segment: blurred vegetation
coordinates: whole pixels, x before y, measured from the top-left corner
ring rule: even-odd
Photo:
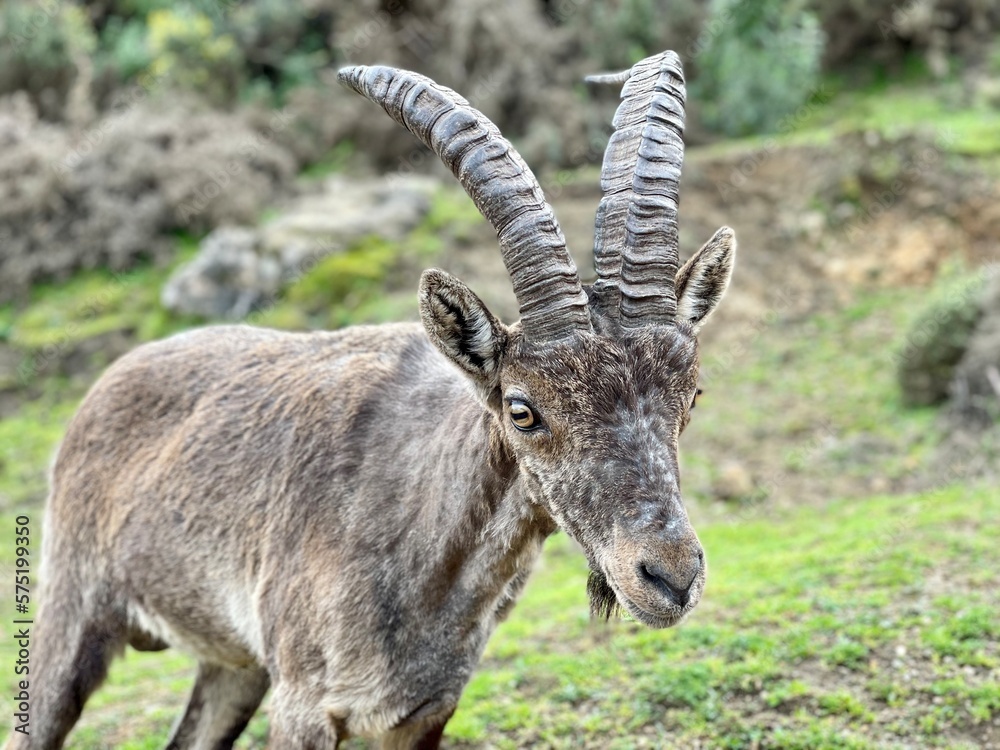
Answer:
[[[701,107],[701,125],[731,136],[773,131],[815,93],[821,74],[858,73],[858,52],[868,51],[868,79],[874,70],[897,74],[916,58],[932,68],[937,58],[978,60],[983,69],[1000,70],[1000,51],[988,31],[1000,27],[1000,13],[966,0],[936,0],[931,4],[858,3],[848,0],[822,4],[809,0],[683,0],[671,4],[668,12],[654,0],[618,0],[608,3],[539,2],[538,16],[523,23],[554,25],[566,33],[554,41],[556,48],[570,41],[587,69],[623,67],[667,47],[681,54]],[[396,48],[410,36],[397,30],[409,24],[426,37],[462,21],[461,0],[437,0],[421,5],[398,4],[387,10],[374,2],[355,7],[340,0],[313,0],[307,3],[278,0],[105,0],[80,4],[66,0],[6,0],[0,12],[0,58],[0,95],[17,89],[62,98],[79,72],[80,55],[92,56],[95,85],[101,97],[145,74],[184,90],[198,92],[219,104],[261,98],[279,101],[296,88],[318,82],[322,72],[357,52],[375,44]],[[46,106],[47,117],[57,116],[51,100]]]
[[[208,16],[181,5],[179,9],[157,10],[150,13],[147,20],[148,32],[146,43],[150,58],[149,73],[156,78],[173,80],[179,87],[200,90],[212,99],[223,101],[240,87],[242,67],[234,38],[229,33],[218,33],[212,20]]]
[[[942,277],[934,292],[922,303],[919,314],[906,330],[903,341],[896,354],[898,382],[905,402],[912,406],[930,406],[943,403],[948,397],[956,369],[966,351],[982,312],[982,298],[984,290],[984,276],[980,273],[965,273]]]
[[[48,462],[92,375],[130,347],[213,321],[172,313],[162,306],[159,293],[170,274],[198,251],[195,237],[179,237],[175,260],[166,266],[144,265],[122,274],[106,270],[83,271],[64,284],[36,284],[28,304],[0,306],[0,345],[7,345],[19,360],[12,382],[0,382],[0,388],[31,393],[33,398],[0,422],[0,509],[36,504],[44,497]],[[470,200],[454,187],[436,194],[422,223],[397,244],[373,236],[322,260],[285,289],[278,299],[249,315],[248,323],[291,330],[330,329],[356,323],[375,323],[416,317],[416,302],[412,285],[422,269],[434,264],[450,248],[461,245],[483,220]]]
[[[823,47],[823,35],[817,18],[804,4],[785,0],[765,0],[755,3],[738,0],[712,0],[710,15],[696,43],[698,74],[694,88],[694,97],[701,102],[703,124],[732,136],[774,131],[815,93],[818,85]]]
[[[216,102],[228,103],[241,95],[279,97],[296,86],[316,82],[316,73],[331,62],[331,51],[327,45],[328,21],[297,4],[271,0],[241,3],[212,0],[121,0],[107,4],[98,20],[104,72],[124,82],[144,71],[182,89],[200,91]]]
[[[52,118],[62,116],[62,106],[77,75],[80,63],[96,51],[99,41],[84,10],[76,5],[63,5],[56,2],[41,4],[18,0],[0,4],[0,94],[21,90],[29,92],[40,112]]]

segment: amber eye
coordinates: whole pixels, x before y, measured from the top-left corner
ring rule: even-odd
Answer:
[[[524,431],[530,431],[537,426],[537,420],[535,415],[531,408],[522,401],[514,400],[510,402],[508,409],[510,417],[512,422],[517,429]]]
[[[698,396],[699,396],[704,392],[699,387],[696,391],[691,404],[689,408],[693,410],[696,406]]]

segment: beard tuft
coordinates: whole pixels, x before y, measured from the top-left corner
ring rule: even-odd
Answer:
[[[587,593],[589,598],[591,617],[599,619],[608,620],[618,617],[623,613],[615,593],[603,573],[591,569],[587,584]]]

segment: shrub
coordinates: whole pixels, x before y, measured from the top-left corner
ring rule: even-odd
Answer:
[[[800,3],[781,0],[764,0],[758,3],[747,0],[713,0],[710,16],[693,51],[698,70],[698,79],[693,87],[702,106],[702,118],[706,126],[737,136],[774,130],[781,120],[806,102],[817,87],[823,48],[823,35],[815,15]]]
[[[67,5],[50,0],[35,4],[22,0],[13,0],[0,4],[0,96],[20,90],[26,91],[41,114],[50,120],[61,117],[70,90],[77,77],[77,61],[86,58],[96,47],[96,38],[83,11],[75,5]]]
[[[897,376],[905,403],[912,406],[927,406],[939,404],[947,399],[956,368],[963,357],[982,314],[983,277],[979,276],[957,278],[944,282],[935,292],[908,330],[897,354],[898,367]]]
[[[243,78],[242,59],[234,39],[229,33],[220,33],[211,17],[182,4],[175,10],[155,10],[148,15],[148,46],[151,59],[150,73],[158,78],[163,78],[182,88],[201,91],[214,101],[223,102],[230,100],[239,89]]]

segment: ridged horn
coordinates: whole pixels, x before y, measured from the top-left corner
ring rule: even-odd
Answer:
[[[384,66],[354,66],[338,71],[339,81],[380,106],[442,159],[498,234],[502,254],[518,302],[525,336],[532,341],[554,341],[591,328],[586,297],[556,218],[531,170],[493,123],[457,93],[421,75]]]
[[[680,174],[683,161],[683,138],[685,90],[680,60],[674,52],[669,51],[642,60],[624,73],[591,77],[594,82],[624,82],[620,103],[613,121],[614,130],[605,153],[601,177],[602,197],[595,219],[594,260],[598,278],[594,288],[612,315],[617,305],[622,324],[627,327],[669,322],[675,316],[677,303],[673,281],[679,265],[677,218]]]

